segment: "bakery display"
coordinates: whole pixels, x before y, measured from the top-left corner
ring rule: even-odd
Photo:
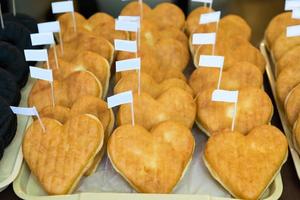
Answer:
[[[156,197],[177,198],[179,193],[184,198],[202,198],[200,194],[207,194],[207,186],[211,189],[210,198],[218,191],[220,197],[230,196],[243,199],[259,199],[265,196],[272,196],[273,190],[280,190],[280,170],[287,157],[287,141],[283,133],[271,125],[273,110],[272,101],[263,87],[266,62],[262,54],[250,41],[253,32],[247,21],[237,15],[231,14],[223,16],[217,23],[199,24],[201,14],[213,12],[211,7],[198,7],[186,17],[182,9],[171,3],[159,3],[152,7],[139,1],[122,2],[127,5],[121,9],[120,16],[141,16],[137,32],[117,31],[115,25],[117,17],[103,12],[92,13],[89,18],[69,8],[64,13],[56,11],[61,30],[60,37],[55,33],[56,44],[48,47],[48,62],[39,63],[39,68],[52,70],[53,82],[29,79],[32,84],[23,89],[28,92],[27,108],[36,108],[38,113],[30,113],[34,117],[28,121],[22,142],[22,153],[25,161],[16,182],[16,193],[20,193],[19,188],[27,197],[80,198],[97,198],[100,192],[110,198],[112,194],[119,198],[130,198]],[[20,88],[27,82],[28,72],[28,64],[24,63],[23,48],[31,49],[25,36],[37,31],[35,19],[19,14],[15,16],[6,14],[8,30],[0,32],[0,47],[3,51],[0,61],[0,78],[4,83],[0,93],[0,102],[3,106],[2,126],[0,126],[0,159],[4,149],[14,136],[14,132],[7,131],[17,127],[16,116],[11,113],[9,105],[18,105],[20,98]],[[269,43],[274,49],[274,55],[283,63],[278,79],[278,91],[290,122],[290,126],[294,125],[294,144],[300,144],[298,121],[300,109],[298,89],[299,80],[297,62],[290,61],[290,57],[297,59],[296,52],[288,53],[297,48],[297,39],[289,40],[275,31],[268,28]],[[234,103],[212,101],[212,94],[217,89],[239,92]],[[193,34],[216,32],[216,45],[193,45]],[[200,66],[199,61],[201,55],[224,56],[224,66]],[[137,42],[137,52],[114,50],[115,39]],[[140,57],[140,66],[117,66],[117,62]],[[13,28],[9,26],[19,21],[16,29],[22,37],[15,32],[8,34]],[[274,26],[278,26],[280,30],[285,28],[276,22]],[[121,99],[107,98],[115,95]],[[272,188],[269,193],[264,193],[268,188]],[[130,95],[117,95],[125,92]],[[111,109],[117,105],[118,109]]]
[[[205,160],[205,164],[213,177],[228,191],[235,197],[241,199],[257,199],[261,198],[263,193],[279,172],[287,158],[288,148],[287,140],[281,131],[275,127],[268,125],[262,125],[251,130],[246,136],[238,131],[222,131],[210,137],[205,148],[205,152],[203,158]]]
[[[149,131],[142,126],[123,125],[117,128],[113,133],[108,143],[108,155],[116,171],[122,175],[136,191],[146,193],[170,193],[183,176],[190,161],[195,147],[195,141],[189,129],[182,125],[170,121],[166,121],[154,127]]]

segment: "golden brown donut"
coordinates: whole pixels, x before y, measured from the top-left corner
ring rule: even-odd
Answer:
[[[120,15],[123,16],[140,16],[140,3],[137,1],[133,1],[129,3],[121,10],[121,11]],[[142,4],[143,10],[143,14],[144,18],[146,16],[151,12],[151,8],[145,3]]]
[[[285,53],[279,60],[276,64],[275,69],[277,77],[278,76],[284,68],[294,66],[298,66],[300,62],[300,58],[299,54],[300,50],[300,46],[296,46]]]
[[[292,127],[295,122],[296,121],[298,116],[300,112],[300,86],[299,84],[293,88],[289,93],[286,98],[284,103],[285,113],[286,111],[286,116],[290,126]]]

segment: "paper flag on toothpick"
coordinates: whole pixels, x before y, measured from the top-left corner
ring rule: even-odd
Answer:
[[[288,26],[286,32],[286,36],[289,37],[295,37],[300,36],[300,25],[297,25],[293,26]]]
[[[209,67],[218,68],[222,68],[224,64],[224,56],[218,56],[204,55],[200,55],[199,64],[200,67]]]
[[[138,26],[140,23],[140,16],[120,16],[119,15],[118,20],[127,21],[133,22],[137,22]]]
[[[114,41],[115,50],[122,51],[133,52],[137,52],[137,41],[122,40],[116,39]]]
[[[61,1],[59,2],[53,2],[51,5],[52,9],[52,13],[55,14],[65,13],[70,12],[72,13],[72,18],[74,30],[75,33],[77,28],[76,26],[76,22],[74,10],[74,6],[73,1]]]
[[[46,49],[36,50],[25,49],[24,52],[25,57],[26,61],[48,61],[48,54]]]
[[[133,127],[135,125],[134,116],[133,98],[132,91],[128,91],[126,92],[120,93],[113,96],[107,98],[108,108],[110,108],[118,106],[124,104],[129,104],[130,102],[131,106],[132,122]]]
[[[299,8],[300,6],[300,1],[298,0],[286,0],[285,3],[285,11],[292,10],[296,8]]]
[[[218,90],[220,89],[216,90],[214,90],[212,96],[212,101],[223,102],[230,103],[234,103],[234,108],[232,124],[231,130],[234,131],[235,124],[235,120],[237,111],[238,93],[238,91]]]
[[[49,33],[38,33],[30,34],[31,40],[33,46],[40,45],[48,45],[55,44],[55,42],[54,37],[52,32],[47,32]]]
[[[52,2],[51,7],[52,5],[52,12],[53,14],[57,14],[69,12],[74,12],[74,10],[73,1],[61,1],[59,2]]]
[[[130,59],[118,61],[116,63],[116,72],[126,71],[131,70],[140,70],[141,64],[141,59],[139,58],[133,58],[135,59]]]
[[[133,21],[120,20],[116,20],[115,25],[115,29],[117,30],[124,31],[133,32],[137,32],[139,27],[138,23]]]
[[[215,11],[217,12],[213,12],[201,14],[199,24],[205,24],[217,22],[220,20],[221,12],[219,11]]]
[[[215,32],[213,33],[199,33],[193,34],[192,39],[192,44],[195,45],[213,44],[215,44],[216,40],[216,34]]]
[[[44,69],[37,67],[30,66],[29,69],[30,67],[30,74],[32,78],[43,80],[51,82],[53,82],[53,77],[52,70],[50,69]]]
[[[38,112],[35,107],[28,108],[26,107],[18,107],[10,106],[10,108],[14,114],[18,115],[31,116],[35,116],[37,117],[42,128],[45,133],[46,130],[44,124],[43,124]]]
[[[206,3],[212,4],[213,0],[190,0],[193,2]]]
[[[292,18],[295,19],[300,19],[300,7],[298,8],[294,8],[292,12]]]
[[[53,32],[55,33],[60,32],[60,26],[59,21],[51,21],[53,22],[49,22],[39,23],[37,24],[39,33],[46,33]]]

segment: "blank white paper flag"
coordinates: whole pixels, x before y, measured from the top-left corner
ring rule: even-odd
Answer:
[[[194,45],[215,44],[216,38],[216,33],[195,33],[197,34],[193,34],[192,43]]]
[[[288,26],[286,32],[286,36],[289,37],[295,37],[300,36],[300,25],[297,25],[293,26]]]
[[[219,90],[217,89],[218,90],[214,90],[212,96],[212,101],[225,102],[232,103],[236,103],[238,100],[238,91]]]
[[[115,39],[114,42],[115,50],[122,51],[133,52],[137,52],[137,42],[135,41],[123,40]]]
[[[31,40],[33,46],[38,45],[48,45],[55,44],[55,42],[54,37],[52,32],[48,33],[38,33],[30,34]]]
[[[130,59],[118,61],[116,63],[116,72],[126,71],[131,70],[139,70],[141,65],[141,59],[139,58],[133,58],[135,59]]]
[[[220,18],[221,14],[220,10],[215,12],[201,14],[199,23],[202,24],[206,24],[216,22],[218,22]]]
[[[52,70],[50,69],[43,69],[38,67],[34,67],[30,66],[30,74],[32,78],[34,78],[47,81],[51,82],[53,81],[53,77]]]
[[[193,2],[206,3],[207,3],[211,4],[213,1],[214,0],[190,0]]]
[[[292,18],[295,19],[300,19],[300,8],[294,8],[292,12]]]
[[[133,98],[132,91],[128,91],[126,92],[120,93],[113,96],[107,98],[108,108],[110,108],[124,104],[132,103],[133,102]]]
[[[199,64],[200,67],[209,67],[222,68],[224,64],[224,56],[218,56],[204,55],[200,55]]]
[[[69,12],[74,12],[74,10],[73,1],[63,1],[59,2],[54,2],[50,5],[52,5],[52,13],[55,14]]]
[[[45,33],[52,32],[57,33],[55,32],[60,32],[60,26],[59,21],[51,21],[53,22],[49,22],[39,23],[38,25],[38,29],[39,33]]]
[[[36,50],[26,49],[28,50],[24,50],[24,53],[26,61],[46,61],[48,60],[48,56],[47,49]]]
[[[136,32],[138,31],[138,27],[139,27],[137,22],[131,21],[120,20],[116,20],[115,24],[115,28],[116,30],[125,31],[132,32]]]
[[[288,10],[292,10],[296,8],[299,8],[300,6],[300,1],[298,0],[286,0],[285,3],[285,10],[287,11]]]
[[[34,107],[29,108],[25,107],[18,107],[10,106],[11,109],[14,114],[18,115],[33,116],[37,116],[38,114],[36,108]]]

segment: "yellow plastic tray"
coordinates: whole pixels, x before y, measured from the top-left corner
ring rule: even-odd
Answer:
[[[274,77],[275,71],[275,67],[274,69],[275,64],[274,60],[273,60],[271,55],[269,54],[266,46],[264,40],[260,45],[260,49],[262,53],[266,60],[267,64],[266,70],[267,74],[271,87],[272,91],[280,118],[282,123],[283,128],[288,140],[290,150],[293,160],[296,170],[299,179],[300,181],[300,159],[299,155],[295,149],[293,142],[292,135],[292,133],[288,126],[287,119],[285,115],[284,111],[277,98],[275,83],[275,75]]]

